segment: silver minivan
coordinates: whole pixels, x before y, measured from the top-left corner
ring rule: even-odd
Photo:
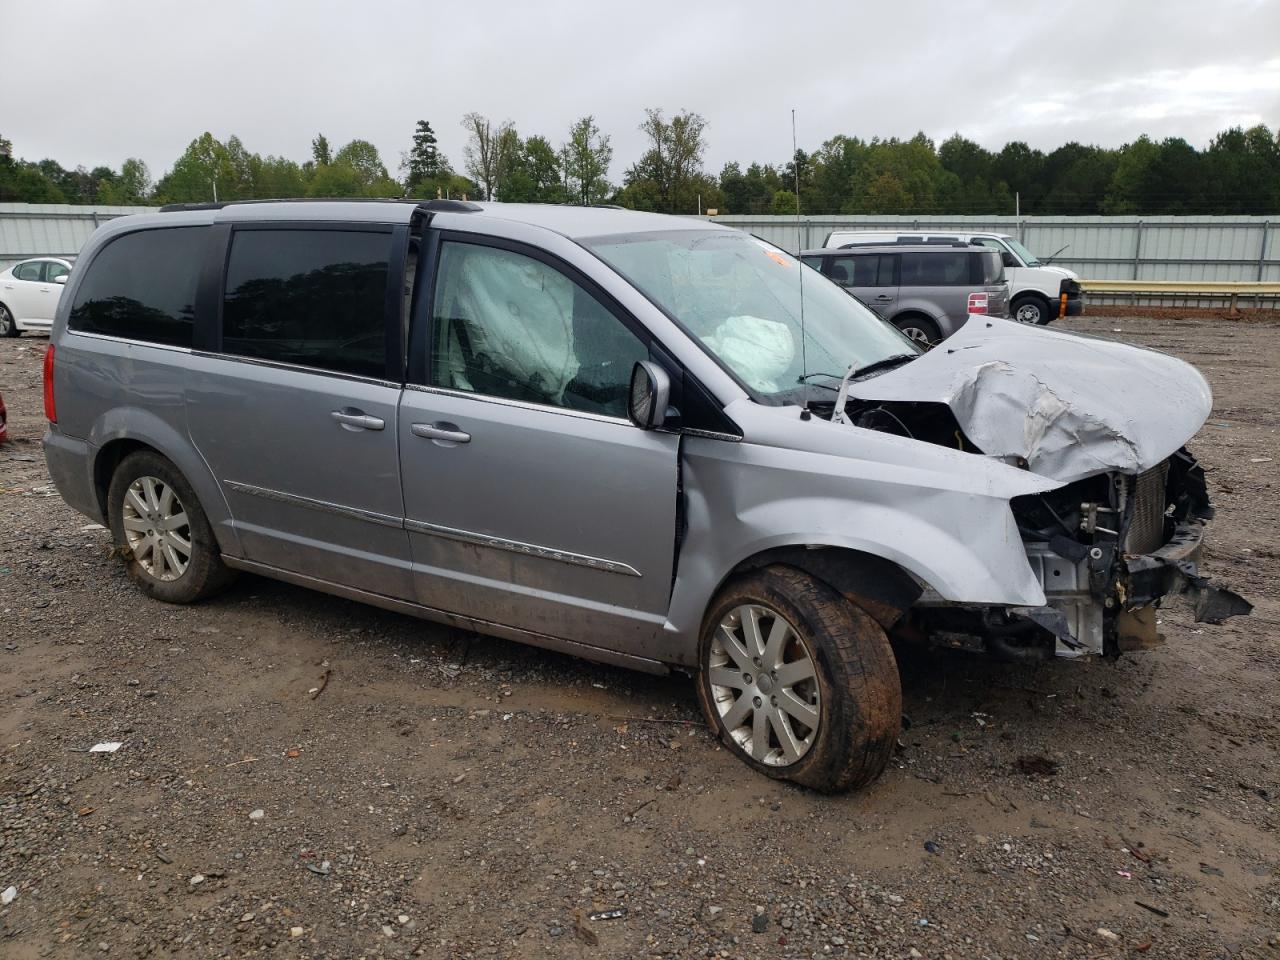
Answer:
[[[954,333],[972,314],[1009,317],[1009,288],[1001,258],[996,251],[967,243],[933,244],[870,244],[802,252],[801,260],[835,282],[912,339],[924,345],[934,345]]]
[[[1208,621],[1248,609],[1244,601],[1200,578],[1193,563],[1211,510],[1201,469],[1183,447],[1209,414],[1210,390],[1196,370],[1169,356],[975,315],[941,348],[926,353],[829,281],[770,243],[707,222],[611,209],[497,204],[333,201],[187,206],[109,221],[86,243],[59,306],[45,363],[46,458],[64,500],[108,526],[131,577],[150,598],[182,604],[208,597],[244,570],[419,616],[638,669],[693,674],[703,711],[728,747],[758,771],[830,792],[868,783],[885,767],[899,730],[901,693],[891,641],[968,637],[975,648],[1015,659],[1111,653],[1156,642],[1154,606],[1170,593],[1188,593]]]

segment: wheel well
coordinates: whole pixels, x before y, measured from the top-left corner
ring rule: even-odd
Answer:
[[[763,551],[745,559],[734,567],[730,575],[775,564],[781,564],[797,568],[824,582],[873,618],[887,631],[920,596],[923,589],[917,581],[896,564],[879,556],[852,549],[835,547],[788,546]]]
[[[1010,302],[1013,304],[1030,299],[1034,299],[1042,301],[1048,308],[1052,303],[1047,295],[1039,291],[1028,290],[1013,296]]]
[[[129,439],[118,439],[108,443],[101,448],[94,463],[94,484],[97,500],[103,516],[107,517],[107,495],[113,474],[122,460],[133,452],[140,450],[148,450],[159,453],[153,447],[140,441]]]

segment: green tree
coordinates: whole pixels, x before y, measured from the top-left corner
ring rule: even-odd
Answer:
[[[639,160],[626,173],[619,199],[625,205],[635,204],[657,192],[659,210],[674,213],[696,213],[696,197],[713,182],[702,174],[702,160],[706,147],[705,132],[708,123],[700,114],[684,110],[668,120],[660,108],[649,108],[639,128],[648,139],[649,147]]]
[[[205,132],[190,143],[184,152],[157,184],[156,195],[159,202],[206,202],[215,199],[219,175],[227,161],[226,147],[209,132]]]
[[[469,137],[464,148],[465,168],[467,173],[482,189],[485,199],[493,200],[498,198],[503,175],[513,162],[513,146],[519,143],[512,124],[509,120],[496,125],[486,117],[472,111],[464,116],[461,124]]]
[[[134,205],[147,203],[150,197],[152,186],[149,170],[142,160],[135,158],[128,158],[123,164],[119,175],[111,182],[100,186],[98,201],[105,204],[122,205]]]
[[[607,176],[613,153],[609,136],[601,133],[592,116],[588,115],[580,119],[571,126],[568,140],[562,148],[565,190],[574,203],[585,205],[602,203],[611,191]]]
[[[312,141],[312,161],[316,167],[327,165],[333,162],[330,145],[326,137],[322,134],[318,134]]]
[[[402,165],[406,176],[406,189],[411,194],[419,193],[421,184],[438,179],[447,169],[447,162],[443,160],[437,145],[437,139],[428,121],[420,120],[416,125],[411,148]]]

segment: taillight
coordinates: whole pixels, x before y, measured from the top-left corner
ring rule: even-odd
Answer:
[[[43,395],[45,416],[48,421],[56,423],[57,419],[54,392],[54,362],[55,350],[54,345],[50,344],[45,355],[43,369]]]
[[[975,292],[968,295],[968,313],[973,314],[986,315],[988,312],[988,294],[984,292]]]

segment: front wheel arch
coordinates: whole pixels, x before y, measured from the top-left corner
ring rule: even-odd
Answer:
[[[923,593],[923,588],[915,578],[894,562],[868,552],[841,547],[814,547],[806,545],[794,545],[763,550],[737,563],[720,582],[712,596],[718,595],[728,581],[739,574],[773,565],[786,565],[800,570],[821,581],[872,617],[885,630],[890,630]]]

